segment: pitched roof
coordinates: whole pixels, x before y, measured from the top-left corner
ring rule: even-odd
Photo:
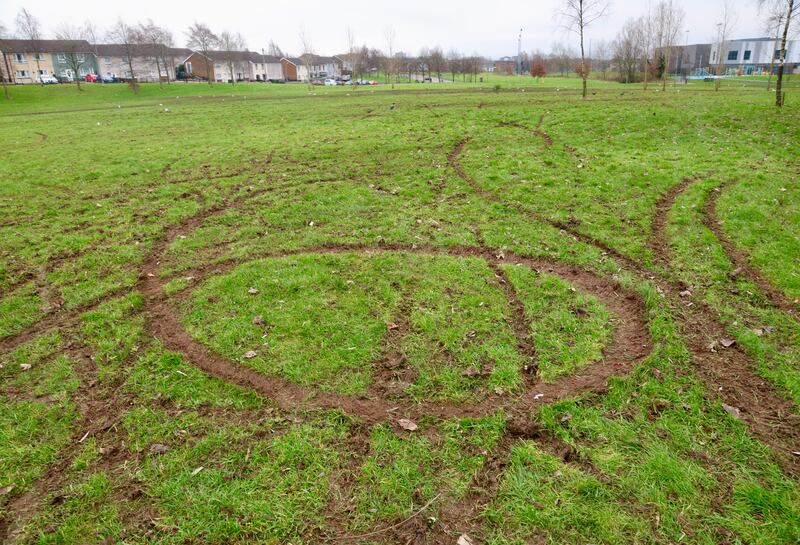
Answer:
[[[131,49],[134,57],[153,57],[160,55],[164,52],[171,56],[186,58],[192,53],[191,50],[183,48],[175,48],[167,47],[161,44],[152,43],[154,44],[136,44]],[[124,57],[128,55],[128,48],[123,44],[94,44],[91,49],[96,51],[98,56],[105,57]]]
[[[263,55],[259,53],[250,51],[208,51],[206,55],[201,52],[196,51],[198,54],[206,56],[213,61],[218,62],[226,62],[230,60],[237,62],[245,61],[258,64],[265,63],[278,63],[282,60],[277,57],[269,55]]]
[[[0,50],[11,53],[16,52],[55,52],[55,53],[68,51],[91,52],[93,47],[85,40],[34,40],[12,39],[2,39],[0,42]]]
[[[326,64],[338,64],[342,62],[340,58],[334,57],[311,55],[303,55],[300,57],[284,57],[280,60],[286,60],[297,66],[305,65],[307,57],[310,57],[309,65],[316,66]]]

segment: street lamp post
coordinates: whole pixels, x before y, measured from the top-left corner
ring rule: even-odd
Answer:
[[[521,45],[521,41],[523,29],[521,27],[518,39],[518,44],[517,67],[517,75],[520,76],[522,75],[522,68]]]

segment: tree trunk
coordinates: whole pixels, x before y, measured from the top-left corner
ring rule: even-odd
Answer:
[[[666,90],[667,77],[669,65],[671,58],[671,47],[668,47],[663,71],[662,76],[662,91]]]
[[[784,105],[784,99],[782,91],[783,78],[785,66],[785,60],[788,36],[791,22],[791,17],[793,13],[795,0],[789,0],[789,3],[786,15],[786,21],[784,27],[781,43],[780,61],[776,79],[776,106],[780,108]]]
[[[581,23],[580,30],[580,37],[581,59],[581,67],[582,89],[582,98],[586,99],[587,95],[587,74],[585,58],[584,39],[584,27]]]

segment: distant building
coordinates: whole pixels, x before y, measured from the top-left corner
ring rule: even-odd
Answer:
[[[20,84],[28,84],[37,83],[40,76],[55,76],[73,79],[77,76],[81,78],[90,73],[97,74],[97,65],[95,56],[89,43],[83,40],[29,40],[7,39],[0,41],[0,51],[2,55],[3,69],[6,80],[11,83]],[[68,56],[75,55],[80,66],[78,75],[73,73],[73,67],[68,61]]]
[[[721,56],[724,73],[751,74],[768,73],[770,69],[776,71],[780,56],[781,41],[770,38],[752,38],[746,39],[729,40],[723,43],[720,52],[719,44],[712,44],[710,48],[710,67],[714,69],[718,64]],[[800,40],[787,41],[787,52],[785,62],[785,73],[800,73]]]
[[[516,73],[517,67],[517,56],[510,57],[510,56],[500,58],[493,63],[493,72],[503,75],[512,75]]]
[[[128,58],[128,48],[120,44],[97,44],[92,46],[97,57],[98,73],[103,76],[109,76],[123,78],[130,78],[134,76],[141,82],[157,82],[159,78],[159,71],[162,80],[171,81],[176,79],[176,68],[192,53],[190,49],[178,48],[171,48],[158,44],[137,44],[130,49],[133,55],[132,64],[134,73],[131,74]]]
[[[668,72],[672,74],[688,75],[694,70],[708,68],[711,51],[711,44],[692,44],[684,46],[677,46],[673,48],[669,59]],[[660,50],[656,50],[656,59],[660,54]]]
[[[769,73],[770,67],[775,73],[779,59],[780,41],[770,38],[726,40],[721,46],[722,73],[745,75]],[[676,46],[670,49],[668,73],[686,75],[695,70],[705,70],[714,74],[720,62],[719,44],[695,44],[684,46]],[[800,41],[791,41],[787,43],[786,73],[800,73]],[[666,49],[656,49],[655,58],[666,57]]]
[[[340,78],[343,73],[343,63],[341,59],[337,57],[327,57],[314,55],[304,56],[298,57],[285,57],[281,59],[284,74],[287,81],[293,81],[306,82],[313,79],[336,78]]]

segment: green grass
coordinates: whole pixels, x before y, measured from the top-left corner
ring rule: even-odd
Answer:
[[[6,145],[0,167],[0,341],[0,411],[0,492],[0,527],[18,543],[319,543],[349,535],[352,543],[406,543],[416,530],[452,544],[465,531],[479,544],[753,543],[781,545],[800,541],[800,490],[797,481],[699,379],[680,328],[682,311],[661,295],[652,279],[623,268],[613,256],[552,225],[559,221],[689,288],[749,355],[753,371],[796,406],[800,401],[800,324],[774,307],[746,276],[731,277],[734,266],[703,221],[702,208],[712,190],[725,184],[716,209],[725,234],[789,300],[800,298],[797,157],[800,112],[791,96],[779,113],[759,80],[726,80],[720,93],[704,82],[648,88],[591,80],[589,100],[581,101],[576,77],[518,78],[490,74],[481,83],[380,85],[373,88],[308,88],[303,85],[143,85],[138,96],[122,85],[13,87],[13,100],[0,102],[0,134]],[[549,261],[581,268],[615,281],[643,300],[653,352],[625,376],[613,377],[606,392],[580,392],[522,415],[503,409],[461,419],[416,415],[417,431],[400,431],[395,421],[425,402],[452,408],[528,395],[507,289],[515,292],[529,325],[541,381],[566,384],[603,360],[603,351],[624,319],[550,270]],[[164,298],[194,339],[239,366],[309,388],[306,405],[281,409],[271,399],[211,375],[152,335],[146,296],[137,289],[148,254],[167,231],[213,207],[221,209],[174,233],[158,263]],[[395,359],[385,421],[367,425],[356,415],[313,408],[315,390],[373,402],[382,356]],[[667,214],[668,268],[651,247],[651,223],[659,197],[686,177],[695,179]],[[491,200],[474,191],[447,161],[455,146],[466,139],[459,164]],[[510,285],[504,287],[487,260],[463,249],[488,246]],[[501,262],[510,252],[539,259],[537,270]],[[522,438],[512,434],[512,419],[528,421],[538,432]],[[471,503],[477,507],[454,517],[453,508]],[[220,274],[207,274],[213,264],[226,265]],[[351,250],[310,250],[348,244]]]

